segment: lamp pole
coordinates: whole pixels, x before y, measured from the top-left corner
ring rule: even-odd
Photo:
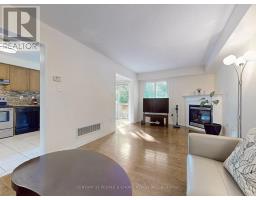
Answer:
[[[234,63],[234,67],[236,71],[238,79],[238,106],[237,123],[238,137],[241,138],[242,128],[242,94],[243,74],[245,67],[247,63],[246,61],[244,62],[237,64],[239,65],[235,64]]]
[[[241,138],[242,134],[242,95],[243,86],[242,88],[243,80],[243,73],[248,62],[255,62],[256,60],[256,51],[248,51],[242,56],[238,58],[235,57],[237,56],[231,55],[230,55],[223,59],[223,63],[226,65],[233,65],[236,71],[238,79],[238,104],[237,123],[238,137]]]

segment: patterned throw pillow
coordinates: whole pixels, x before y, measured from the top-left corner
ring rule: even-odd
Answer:
[[[251,129],[247,135],[245,139],[244,139],[240,142],[239,143],[231,154],[226,160],[224,163],[224,167],[227,169],[239,186],[246,196],[247,195],[256,195],[256,129]]]

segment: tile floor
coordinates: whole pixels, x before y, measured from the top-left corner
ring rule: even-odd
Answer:
[[[10,173],[20,164],[32,158],[36,157],[40,155],[40,136],[39,131],[35,131],[37,132],[33,132],[19,135],[12,137],[0,139],[0,177]]]

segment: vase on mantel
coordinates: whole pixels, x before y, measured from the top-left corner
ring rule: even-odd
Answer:
[[[197,93],[197,95],[201,95],[202,88],[201,90],[201,88],[197,88],[199,89],[196,89]]]

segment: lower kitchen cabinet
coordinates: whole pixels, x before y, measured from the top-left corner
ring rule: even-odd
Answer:
[[[21,134],[35,131],[39,130],[40,126],[40,108],[39,106],[31,107],[24,107],[20,106],[15,108],[15,134]]]

